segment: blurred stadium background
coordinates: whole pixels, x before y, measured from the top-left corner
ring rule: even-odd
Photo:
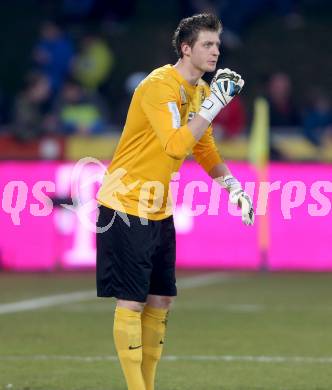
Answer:
[[[79,199],[84,203],[94,198],[102,168],[97,164],[86,165],[80,174],[85,186],[72,191],[71,182],[74,165],[80,159],[89,156],[106,163],[110,161],[120,136],[130,98],[137,84],[154,68],[176,60],[171,45],[172,34],[181,18],[198,12],[211,11],[218,14],[224,25],[219,67],[228,67],[241,73],[246,82],[244,93],[233,101],[215,120],[214,129],[219,149],[235,173],[258,202],[260,181],[279,182],[267,201],[267,213],[260,209],[253,230],[241,226],[241,221],[228,213],[225,194],[221,195],[220,210],[211,216],[207,211],[194,218],[185,214],[184,185],[191,180],[203,180],[211,189],[211,182],[196,164],[189,160],[182,168],[176,217],[180,295],[169,325],[169,338],[158,380],[158,389],[289,390],[332,390],[331,324],[332,320],[332,211],[332,85],[331,0],[171,0],[164,2],[149,0],[4,0],[0,3],[1,49],[0,74],[0,184],[1,191],[0,246],[0,389],[121,390],[124,386],[111,339],[112,303],[95,299],[93,270],[95,261],[94,234],[80,223],[80,209],[75,213],[59,205]],[[210,205],[209,193],[195,193],[195,204]],[[52,199],[53,209],[43,209],[42,191]]]

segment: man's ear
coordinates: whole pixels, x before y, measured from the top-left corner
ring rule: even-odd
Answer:
[[[189,56],[191,52],[191,47],[186,43],[182,43],[181,48],[183,55],[184,56]]]

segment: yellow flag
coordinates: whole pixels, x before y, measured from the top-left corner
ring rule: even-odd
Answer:
[[[255,98],[254,107],[254,113],[248,148],[248,157],[250,162],[256,167],[258,179],[258,186],[263,181],[268,181],[268,168],[270,143],[269,134],[270,130],[269,109],[269,105],[265,98],[261,97]],[[267,214],[261,216],[257,219],[258,227],[258,236],[261,259],[261,269],[268,269],[268,259],[269,237],[269,219]]]
[[[268,103],[265,98],[261,97],[257,97],[254,102],[254,112],[252,125],[249,139],[248,152],[249,161],[253,164],[257,166],[258,168],[262,168],[266,166],[269,160],[269,108]]]

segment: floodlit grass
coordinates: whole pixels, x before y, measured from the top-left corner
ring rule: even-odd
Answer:
[[[234,273],[204,286],[179,289],[179,296],[170,316],[163,360],[159,367],[156,390],[332,390],[332,274],[258,274]],[[114,304],[110,299],[93,299],[14,313],[0,314],[0,390],[126,390],[119,364],[114,358],[115,352],[112,340],[112,320]],[[94,277],[93,273],[73,274],[4,274],[0,275],[0,310],[3,304],[46,296],[94,289]],[[198,273],[181,273],[181,277],[194,277]],[[254,360],[262,355],[269,358],[262,361]],[[242,360],[245,357],[253,357],[254,361]],[[292,357],[300,357],[295,362]],[[281,357],[280,361],[272,358]]]

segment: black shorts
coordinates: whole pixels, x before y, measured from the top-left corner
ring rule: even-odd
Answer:
[[[119,299],[142,302],[146,301],[148,294],[167,296],[177,296],[175,273],[175,250],[176,252],[174,223],[172,217],[157,221],[145,220],[146,224],[142,224],[139,217],[125,214],[129,221],[130,227],[125,223],[119,213],[104,206],[99,206],[100,213],[97,224],[99,228],[105,227],[113,220],[112,226],[103,233],[97,233],[97,267],[96,271],[97,293],[98,297],[115,297]]]

